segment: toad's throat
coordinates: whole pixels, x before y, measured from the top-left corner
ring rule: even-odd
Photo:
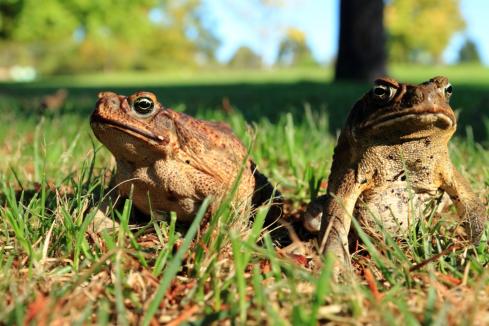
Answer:
[[[369,120],[360,127],[364,128],[368,128],[372,127],[376,128],[381,127],[385,127],[389,125],[395,124],[406,121],[410,119],[417,119],[421,122],[432,122],[435,120],[440,120],[446,123],[446,128],[449,128],[455,125],[455,118],[452,113],[447,110],[443,108],[437,107],[429,107],[431,108],[413,109],[398,111],[381,115],[373,119]]]
[[[157,135],[150,131],[141,129],[134,126],[125,124],[120,122],[105,118],[98,115],[93,115],[91,123],[99,123],[106,126],[113,127],[123,132],[130,134],[134,133],[155,141],[159,143],[165,143],[165,139],[163,136]]]

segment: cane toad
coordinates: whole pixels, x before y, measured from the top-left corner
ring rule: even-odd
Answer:
[[[113,154],[117,162],[115,184],[121,196],[127,198],[131,196],[136,207],[145,214],[172,211],[176,212],[178,220],[189,221],[193,219],[201,203],[209,195],[215,199],[210,209],[211,214],[216,210],[221,199],[229,193],[235,181],[239,176],[239,183],[233,203],[236,208],[240,209],[252,204],[256,206],[261,204],[272,196],[274,189],[265,176],[257,171],[254,164],[248,157],[247,149],[232,132],[229,126],[223,123],[199,120],[185,114],[174,111],[161,105],[154,94],[149,92],[138,92],[128,97],[111,92],[101,92],[95,110],[91,116],[91,126],[96,136]]]
[[[352,215],[363,223],[370,221],[381,224],[386,231],[395,234],[403,233],[416,216],[411,210],[444,193],[448,195],[455,206],[469,238],[474,243],[479,242],[487,219],[485,207],[463,177],[455,168],[449,158],[448,143],[456,129],[456,117],[448,102],[453,90],[446,77],[437,77],[418,85],[404,84],[388,78],[377,79],[373,88],[354,105],[340,134],[334,153],[328,184],[327,194],[318,198],[309,205],[305,215],[305,227],[312,231],[319,231],[319,239],[325,252],[330,252],[349,267],[348,237]]]

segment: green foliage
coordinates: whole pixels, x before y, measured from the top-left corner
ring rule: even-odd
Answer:
[[[262,67],[262,58],[251,49],[245,46],[242,46],[237,49],[235,53],[228,63],[228,66],[232,68],[249,68],[256,69]]]
[[[277,60],[277,64],[285,66],[312,66],[317,65],[317,63],[312,56],[310,49],[306,43],[305,34],[301,31],[295,28],[289,28],[284,38],[281,42],[279,46],[279,50]]]
[[[17,17],[18,17],[23,5],[23,0],[2,0],[0,3],[0,40],[7,40],[11,38],[15,29],[16,21]]]
[[[464,43],[459,52],[459,57],[458,59],[459,63],[473,63],[480,64],[481,62],[479,53],[476,45],[474,41],[470,39],[466,39]]]
[[[78,26],[78,21],[75,14],[67,5],[68,0],[63,2],[56,0],[43,0],[41,7],[38,0],[24,0],[23,5],[18,17],[13,35],[14,40],[25,42],[45,42],[49,44],[66,40],[71,38],[74,31]]]
[[[38,0],[11,1],[3,5],[0,17],[0,37],[3,41],[4,57],[13,59],[6,64],[20,63],[33,65],[44,73],[58,73],[120,70],[121,69],[163,69],[178,65],[194,65],[199,54],[210,62],[217,43],[213,36],[201,23],[199,13],[200,1],[194,0],[171,1],[143,0],[130,1],[104,0],[94,1],[72,0],[44,0],[40,6]],[[21,62],[14,60],[21,53]],[[188,36],[190,28],[193,32],[192,37]]]
[[[388,39],[389,59],[393,62],[398,62],[437,63],[441,62],[441,56],[449,41],[454,33],[464,28],[465,24],[460,11],[459,0],[448,0],[444,1],[430,0],[392,0],[386,2],[385,13],[385,22],[388,33]]]

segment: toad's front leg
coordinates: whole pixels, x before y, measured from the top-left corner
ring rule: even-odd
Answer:
[[[335,274],[339,275],[342,271],[347,270],[349,271],[351,266],[348,245],[348,234],[350,229],[352,216],[356,201],[366,186],[366,183],[357,182],[354,169],[346,169],[342,171],[334,171],[328,182],[328,193],[324,196],[320,197],[310,204],[306,213],[306,220],[308,217],[310,223],[316,219],[320,218],[321,220],[319,235],[318,239],[322,253],[327,254],[331,254],[336,257],[336,263]],[[322,206],[322,212],[318,213],[318,205]]]
[[[456,169],[452,164],[446,171],[447,172],[442,173],[443,179],[442,189],[447,192],[457,209],[458,214],[472,243],[477,244],[480,240],[483,233],[485,224],[487,220],[486,208],[476,194],[472,190],[469,184],[461,174]]]

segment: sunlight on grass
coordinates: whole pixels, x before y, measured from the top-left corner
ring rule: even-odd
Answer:
[[[114,164],[109,152],[95,140],[88,125],[88,103],[85,110],[75,101],[65,112],[43,115],[21,110],[22,101],[0,103],[6,113],[1,119],[0,151],[0,320],[7,324],[43,323],[58,322],[144,324],[191,320],[201,324],[229,321],[248,324],[311,325],[327,322],[342,324],[432,324],[488,322],[484,312],[489,303],[486,293],[489,285],[487,231],[479,246],[468,246],[460,242],[459,227],[452,208],[439,214],[431,206],[426,208],[424,222],[412,224],[407,235],[399,236],[380,231],[369,235],[354,218],[353,224],[361,240],[353,253],[355,277],[350,284],[337,284],[332,281],[333,259],[316,256],[313,242],[305,240],[297,251],[287,251],[272,233],[262,228],[268,207],[257,210],[252,223],[234,211],[226,200],[207,224],[199,228],[199,218],[203,218],[204,207],[190,228],[179,224],[173,214],[168,221],[151,220],[147,225],[134,228],[130,223],[132,202],[128,199],[121,210],[111,210],[110,216],[120,222],[120,229],[97,232],[88,227],[105,192]],[[270,98],[268,110],[277,114],[272,121],[258,105],[259,118],[248,120],[246,106],[238,107],[232,101],[228,112],[220,105],[193,108],[198,118],[227,121],[245,144],[253,141],[251,155],[261,172],[277,183],[286,200],[286,213],[293,223],[313,196],[324,193],[337,131],[332,121],[344,116],[333,102],[317,104],[312,94],[309,101],[302,99],[292,106],[277,108],[280,98]],[[468,137],[453,139],[449,149],[454,163],[485,201],[489,196],[489,153],[468,131]],[[363,86],[337,85],[328,92],[346,91],[345,103],[359,96]],[[301,79],[299,72],[283,78]],[[409,79],[409,71],[400,69],[399,73]],[[179,109],[192,110],[191,105],[183,104]],[[321,71],[311,78],[322,81]],[[462,83],[464,75],[454,69],[458,75]],[[309,94],[304,87],[299,94]],[[6,110],[16,105],[20,110]]]

